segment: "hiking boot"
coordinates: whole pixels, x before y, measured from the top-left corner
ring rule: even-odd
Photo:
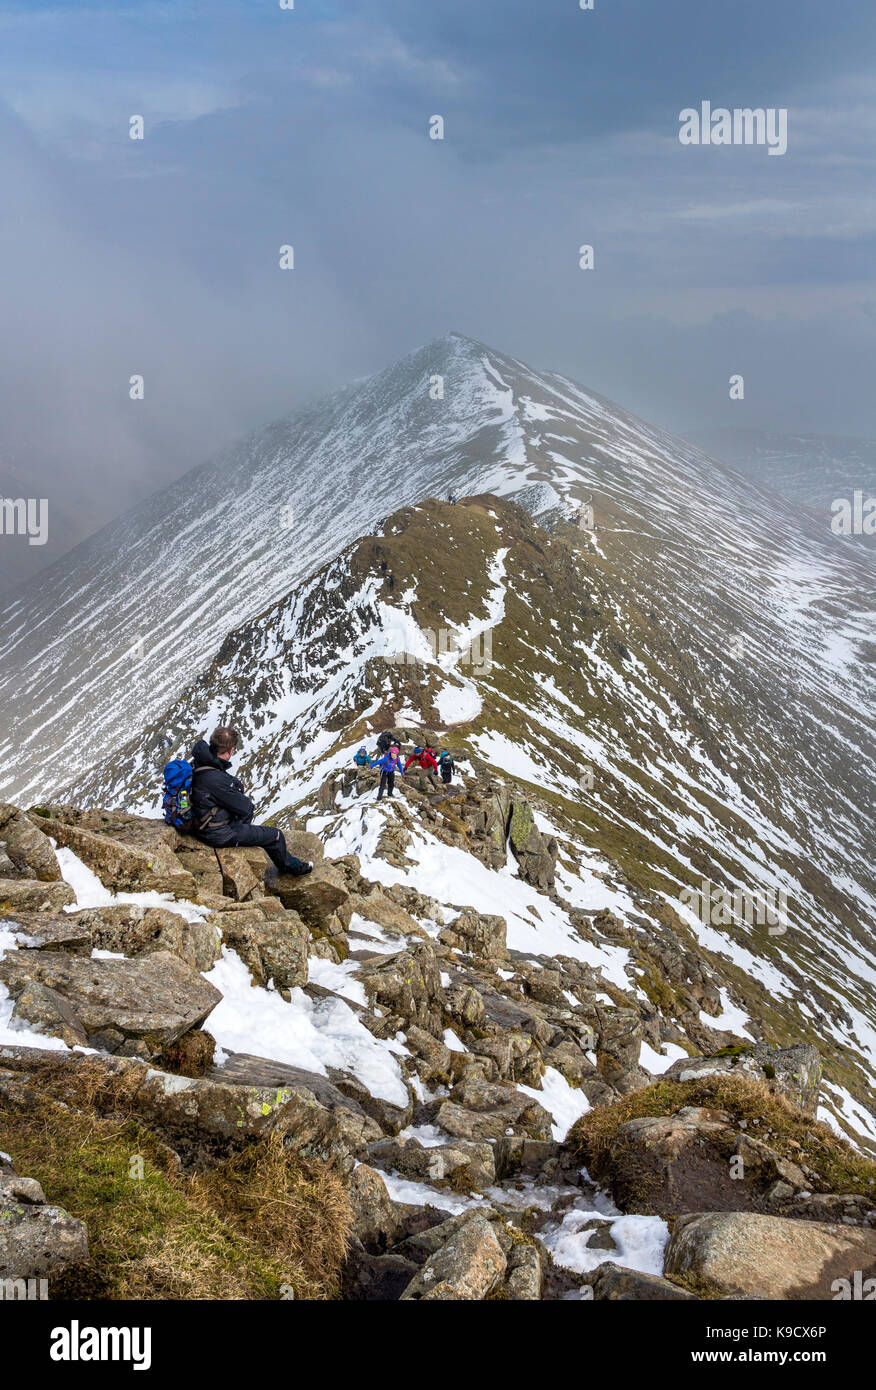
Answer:
[[[293,877],[297,877],[304,876],[312,872],[314,866],[312,861],[299,861],[297,867],[291,868],[286,871],[287,875]]]

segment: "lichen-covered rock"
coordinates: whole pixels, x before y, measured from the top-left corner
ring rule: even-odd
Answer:
[[[30,1090],[76,1106],[84,1091],[97,1113],[130,1112],[175,1148],[195,1159],[230,1152],[249,1140],[276,1132],[288,1148],[307,1160],[330,1163],[344,1173],[351,1173],[357,1159],[366,1155],[367,1145],[381,1137],[379,1126],[323,1077],[262,1058],[230,1053],[224,1065],[197,1079],[165,1072],[140,1060],[125,1057],[49,1051],[4,1045],[0,1047],[0,1088],[25,1104]]]
[[[437,1112],[436,1123],[450,1134],[460,1138],[479,1141],[500,1139],[509,1134],[525,1135],[531,1138],[546,1140],[551,1138],[552,1118],[548,1111],[532,1098],[509,1084],[488,1082],[476,1076],[467,1075],[452,1091],[449,1099],[442,1102]]]
[[[596,1055],[598,1071],[607,1084],[623,1094],[643,1088],[651,1083],[653,1078],[640,1067],[638,1062],[643,1038],[643,1024],[640,1015],[631,1009],[600,1007],[597,1011],[597,1032]]]
[[[59,845],[69,848],[95,872],[105,886],[115,892],[154,891],[170,893],[177,897],[193,899],[197,896],[197,885],[177,859],[167,834],[171,830],[161,822],[132,817],[123,818],[122,813],[92,813],[82,813],[76,822],[56,816],[34,816],[34,822],[44,833],[52,836]]]
[[[0,849],[9,859],[15,876],[49,882],[61,880],[61,871],[53,848],[47,835],[22,811],[8,803],[0,803]]]
[[[366,1250],[384,1250],[395,1243],[400,1233],[402,1223],[382,1177],[374,1168],[365,1163],[360,1163],[350,1176],[348,1188],[352,1210],[352,1232]]]
[[[514,1301],[536,1301],[541,1299],[544,1276],[544,1269],[541,1251],[537,1244],[520,1242],[513,1245],[508,1255],[508,1267],[505,1291],[507,1299]]]
[[[44,984],[66,999],[88,1035],[104,1028],[115,1028],[127,1038],[140,1040],[155,1051],[168,1046],[189,1029],[199,1027],[219,1001],[222,995],[193,969],[168,952],[158,952],[131,960],[81,958],[47,951],[9,952],[0,962],[0,978],[15,999],[32,980]]]
[[[477,1212],[462,1223],[439,1250],[431,1256],[402,1294],[402,1300],[484,1300],[502,1283],[507,1266],[507,1260],[491,1223]]]
[[[30,981],[17,993],[12,1013],[12,1020],[35,1032],[60,1039],[70,1047],[88,1045],[88,1035],[81,1021],[68,1001],[56,991],[37,981]]]
[[[93,945],[91,934],[85,925],[77,919],[77,914],[67,914],[52,915],[28,912],[16,918],[9,916],[0,918],[0,928],[14,933],[18,950],[56,950],[71,954],[90,955]]]
[[[225,895],[236,901],[242,902],[258,896],[262,893],[265,870],[268,862],[263,850],[259,850],[261,861],[258,869],[253,866],[249,852],[243,848],[232,847],[215,849],[216,857],[222,876],[222,890]]]
[[[84,910],[70,915],[70,921],[88,932],[94,948],[133,957],[156,952],[170,952],[199,972],[209,971],[220,956],[221,944],[216,926],[204,920],[190,920],[169,909],[125,903]]]
[[[255,984],[263,986],[270,980],[283,992],[307,984],[310,932],[296,912],[286,910],[282,918],[247,921],[242,914],[229,914],[223,933],[225,944],[236,952],[247,966]]]
[[[450,1079],[451,1061],[451,1053],[444,1043],[411,1023],[406,1030],[406,1039],[408,1047],[418,1060],[417,1070],[422,1079],[434,1082],[445,1083]]]
[[[13,878],[0,878],[0,917],[16,916],[20,913],[59,914],[64,907],[75,903],[75,895],[71,887],[64,881],[46,881],[35,879]]]
[[[268,879],[266,884],[268,891],[279,897],[285,908],[295,910],[308,926],[319,928],[346,902],[350,895],[342,875],[327,861],[315,864],[312,872],[303,876],[281,875]]]
[[[876,1230],[827,1224],[749,1213],[698,1213],[677,1218],[665,1255],[664,1274],[699,1280],[725,1294],[741,1294],[768,1299],[835,1299],[841,1280],[853,1281],[857,1270],[864,1280],[876,1277]]]
[[[600,1265],[586,1276],[584,1285],[592,1290],[592,1299],[600,1301],[696,1301],[696,1295],[664,1278],[621,1266],[609,1261]]]
[[[434,952],[429,943],[414,943],[411,948],[392,956],[364,962],[357,969],[356,976],[363,984],[370,1002],[386,1009],[409,1023],[413,1023],[437,1037],[442,1035],[441,1009],[443,1001],[443,991],[440,972]]]
[[[40,1184],[34,1180],[19,1177],[5,1166],[0,1175],[0,1279],[25,1280],[32,1278],[47,1278],[86,1261],[88,1257],[87,1230],[84,1224],[60,1207],[49,1205]]]
[[[459,947],[469,954],[491,961],[503,961],[507,956],[507,926],[505,920],[499,916],[478,913],[469,907],[460,912],[452,924],[441,932],[440,939],[450,945]]]

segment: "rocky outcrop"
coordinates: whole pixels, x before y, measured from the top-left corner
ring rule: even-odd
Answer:
[[[350,894],[341,873],[327,862],[316,863],[312,872],[305,876],[279,875],[268,881],[268,889],[279,897],[284,907],[296,911],[308,926],[319,929],[348,899]]]
[[[489,961],[504,961],[507,955],[506,943],[507,929],[505,920],[498,916],[481,914],[471,909],[463,909],[454,920],[452,924],[441,932],[441,940],[452,947],[458,947],[468,953]]]
[[[39,830],[55,839],[58,844],[70,849],[113,891],[155,891],[169,893],[182,898],[197,898],[197,884],[181,865],[173,850],[179,837],[161,821],[154,821],[113,812],[79,813],[69,808],[55,807],[52,815],[33,815],[33,821]]]
[[[388,1171],[396,1171],[413,1180],[440,1187],[445,1186],[464,1192],[480,1191],[496,1182],[496,1171],[493,1150],[489,1143],[477,1143],[464,1140],[426,1146],[414,1138],[384,1139],[369,1147],[369,1159],[372,1164]]]
[[[75,904],[75,893],[65,881],[46,881],[35,879],[0,877],[0,917],[15,917],[24,913],[47,914],[58,914],[64,907]]]
[[[242,913],[227,914],[228,922],[223,928],[223,939],[226,946],[236,952],[248,967],[254,983],[262,986],[271,981],[287,999],[290,989],[306,984],[308,976],[308,953],[311,934],[296,912],[287,909],[280,918],[273,919]]]
[[[822,1066],[818,1051],[814,1046],[802,1044],[783,1049],[764,1043],[734,1047],[716,1055],[685,1058],[674,1063],[665,1073],[667,1079],[687,1081],[708,1075],[721,1074],[744,1075],[767,1085],[807,1114],[815,1116],[818,1108]]]
[[[209,971],[220,956],[219,930],[210,921],[190,920],[167,908],[145,908],[138,904],[120,904],[76,912],[70,915],[70,925],[87,932],[93,949],[133,957],[158,952],[169,952],[199,972]]]

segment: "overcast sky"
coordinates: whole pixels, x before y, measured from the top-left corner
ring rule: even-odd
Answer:
[[[324,390],[375,370],[450,328],[580,380],[649,419],[682,433],[730,423],[785,431],[876,435],[874,245],[876,241],[876,7],[861,0],[597,0],[591,12],[568,0],[296,0],[292,11],[273,0],[68,0],[0,2],[0,162],[4,197],[0,203],[0,495],[46,495],[56,501],[52,553],[246,431]],[[788,107],[788,153],[775,158],[762,147],[681,146],[678,113],[707,99],[715,106]],[[579,244],[594,244],[595,271],[578,270]],[[145,376],[145,401],[128,400],[130,374]],[[729,401],[728,379],[744,374],[745,402]],[[295,245],[295,271],[277,267],[282,244]],[[445,140],[429,139],[429,117],[444,117]],[[144,117],[145,139],[129,139],[130,116]]]

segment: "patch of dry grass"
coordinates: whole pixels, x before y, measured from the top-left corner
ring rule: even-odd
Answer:
[[[172,1150],[131,1117],[110,1117],[84,1112],[48,1098],[36,1098],[26,1106],[0,1100],[0,1138],[20,1174],[38,1179],[51,1203],[62,1206],[88,1225],[90,1263],[51,1281],[50,1297],[106,1299],[322,1299],[335,1297],[350,1226],[350,1202],[342,1178],[324,1166],[301,1164],[274,1135],[261,1139],[203,1173],[183,1174]]]
[[[743,1121],[746,1133],[764,1141],[784,1157],[807,1166],[820,1176],[824,1191],[873,1195],[876,1190],[876,1162],[861,1154],[826,1125],[804,1114],[778,1093],[752,1078],[721,1073],[686,1082],[662,1080],[607,1107],[595,1108],[576,1122],[566,1141],[593,1176],[599,1178],[618,1128],[631,1119],[672,1115],[685,1106],[700,1106],[727,1112],[735,1128]]]

